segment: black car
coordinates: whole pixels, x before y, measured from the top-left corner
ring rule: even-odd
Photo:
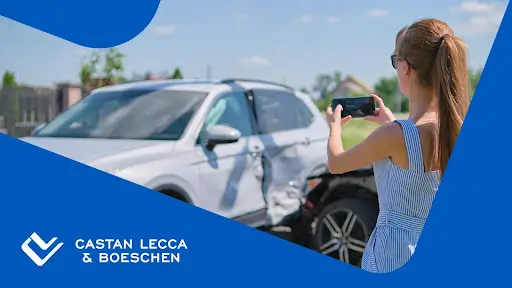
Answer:
[[[376,224],[379,208],[373,171],[370,167],[338,175],[331,174],[327,172],[309,178],[307,185],[304,189],[305,195],[300,209],[295,213],[285,218],[279,226],[272,228],[272,233],[300,245],[345,262],[360,267],[363,251]]]

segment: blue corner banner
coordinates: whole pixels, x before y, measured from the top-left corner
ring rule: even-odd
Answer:
[[[512,192],[508,182],[512,160],[510,145],[510,118],[507,111],[509,70],[512,65],[512,17],[507,9],[449,165],[414,256],[403,268],[389,274],[372,274],[187,204],[4,135],[0,133],[0,232],[0,287],[149,287],[158,286],[185,287],[429,287],[509,287],[512,249],[508,244]],[[158,8],[159,0],[80,0],[70,1],[2,0],[0,15],[80,45],[91,47],[107,47],[119,45],[137,36],[150,22]],[[94,13],[94,21],[69,21],[78,18],[90,18]]]

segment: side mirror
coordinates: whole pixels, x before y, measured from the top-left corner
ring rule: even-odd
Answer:
[[[213,150],[216,145],[223,144],[235,143],[240,139],[241,135],[240,131],[231,127],[224,125],[216,125],[209,128],[206,132],[206,138],[207,144],[206,148],[209,150]]]
[[[43,128],[46,124],[47,123],[42,123],[38,125],[32,130],[31,135],[34,135]]]

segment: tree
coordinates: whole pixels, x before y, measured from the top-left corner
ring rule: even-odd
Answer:
[[[380,78],[376,84],[375,83],[374,89],[377,95],[382,98],[387,107],[388,107],[395,112],[402,112],[396,110],[401,110],[402,106],[403,108],[402,101],[404,100],[399,98],[400,93],[398,84],[398,80],[396,76],[392,77],[386,77]]]
[[[318,109],[323,112],[324,110],[325,112],[328,106],[332,101],[332,97],[328,95],[326,99],[318,99],[314,100],[314,102]]]
[[[103,76],[109,80],[109,82],[114,83],[120,81],[124,81],[126,80],[123,75],[124,71],[124,61],[125,55],[121,52],[115,48],[111,48],[107,50],[104,56]]]
[[[125,55],[116,48],[110,48],[106,50],[95,50],[82,61],[83,62],[79,74],[82,85],[89,88],[94,88],[112,84],[115,83],[124,81],[127,79],[123,76],[124,70],[124,61]]]
[[[9,71],[5,71],[2,80],[2,87],[7,90],[6,95],[9,95],[11,97],[6,97],[7,101],[2,104],[0,102],[0,106],[3,106],[1,112],[5,118],[6,124],[3,124],[7,127],[14,124],[15,122],[19,120],[20,115],[19,98],[17,89],[12,89],[18,85],[15,79],[15,74]]]
[[[318,74],[316,78],[314,84],[312,88],[313,92],[315,92],[319,94],[319,98],[324,101],[328,98],[329,94],[329,89],[332,85],[334,81],[332,76],[329,74]]]
[[[409,112],[409,98],[407,97],[402,97],[401,106],[401,112]]]
[[[480,80],[480,79],[482,72],[482,68],[474,70],[472,69],[468,69],[468,75],[470,99],[472,99],[473,95]]]
[[[97,73],[97,69],[98,64],[100,61],[100,55],[98,51],[93,51],[92,53],[82,60],[82,62],[81,69],[79,74],[82,85],[86,86],[87,85],[91,82],[93,78]]]
[[[174,71],[172,76],[170,77],[173,79],[183,79],[183,76],[179,67],[177,67]]]
[[[334,72],[332,77],[332,81],[334,85],[332,86],[336,87],[339,86],[340,82],[341,84],[342,78],[342,73],[338,70]]]
[[[5,71],[2,80],[2,86],[4,87],[13,86],[17,86],[17,83],[15,79],[15,75],[13,72],[7,71]]]

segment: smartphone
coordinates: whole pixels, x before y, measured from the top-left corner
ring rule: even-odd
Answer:
[[[362,118],[368,116],[375,116],[375,102],[373,97],[352,97],[350,98],[336,98],[332,100],[332,108],[335,109],[338,105],[342,105],[343,109],[341,113],[343,117],[351,116],[354,118]]]

